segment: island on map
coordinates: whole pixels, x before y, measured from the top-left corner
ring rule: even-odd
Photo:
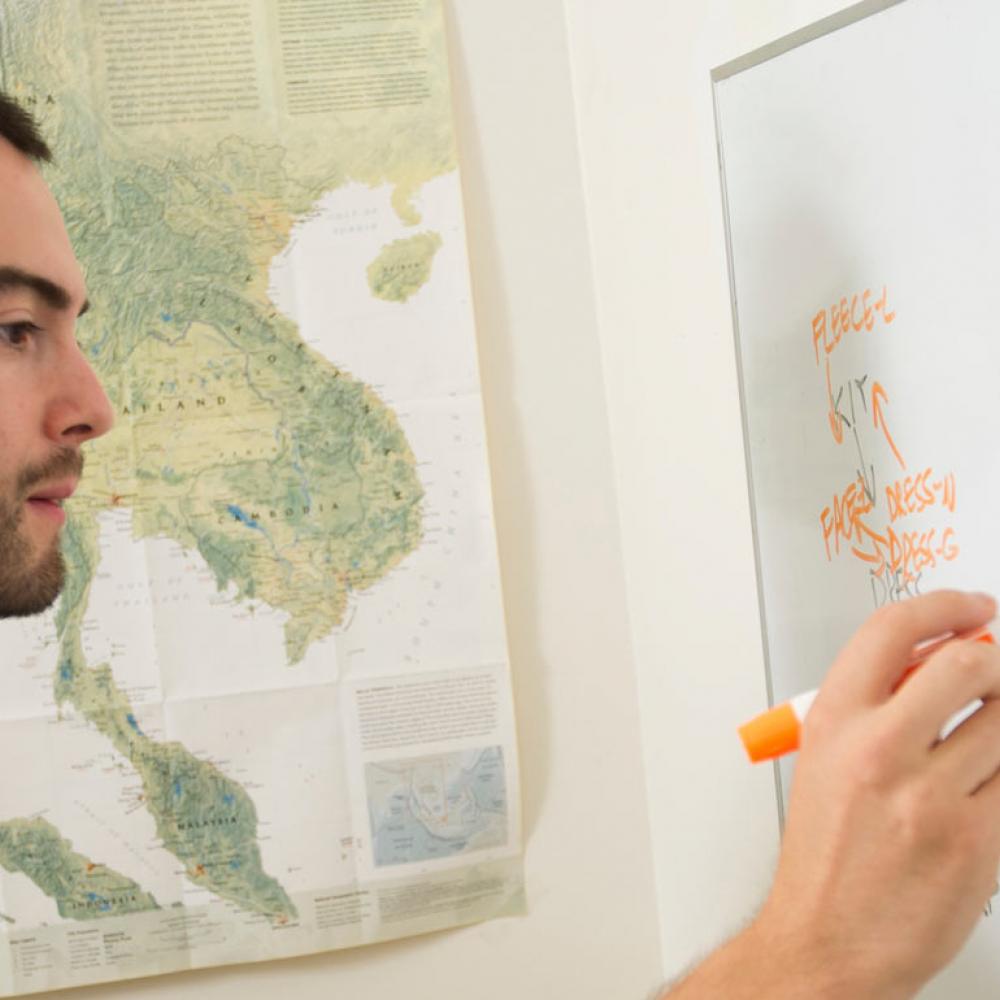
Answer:
[[[407,238],[394,241],[385,247],[367,269],[369,286],[374,296],[385,301],[404,303],[425,285],[429,279],[434,258],[443,243],[438,233],[426,232]]]

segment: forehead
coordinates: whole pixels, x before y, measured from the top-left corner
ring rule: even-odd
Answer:
[[[85,298],[84,281],[56,202],[36,165],[4,140],[0,139],[0,267],[12,268],[40,276],[64,288],[70,293],[74,306],[78,308]]]

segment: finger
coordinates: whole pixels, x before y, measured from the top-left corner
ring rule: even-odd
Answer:
[[[932,767],[939,772],[950,787],[955,787],[962,794],[972,794],[992,778],[1000,769],[1000,701],[991,700],[964,722],[932,751]]]
[[[928,659],[890,699],[883,710],[893,726],[910,737],[920,746],[928,749],[935,744],[947,720],[976,699],[1000,698],[1000,647],[980,642],[955,640]]]
[[[997,613],[996,601],[989,595],[943,590],[884,607],[869,618],[854,635],[838,656],[823,687],[823,698],[844,707],[877,704],[888,698],[910,663],[914,648],[920,643],[949,632],[962,632],[985,625]]]

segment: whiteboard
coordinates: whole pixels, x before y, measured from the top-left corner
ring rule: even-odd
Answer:
[[[1000,593],[1000,518],[994,516],[1000,488],[1000,334],[994,291],[1000,259],[1000,80],[993,67],[1000,34],[1000,6],[993,0],[883,0],[863,3],[713,73],[748,470],[770,691],[774,701],[818,685],[838,647],[876,606],[910,594],[952,585]],[[924,997],[993,997],[1000,991],[1000,915],[984,920],[960,962],[926,990]],[[783,769],[779,786],[786,792],[789,773]]]

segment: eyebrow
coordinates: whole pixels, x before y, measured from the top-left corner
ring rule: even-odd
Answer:
[[[64,287],[41,276],[9,266],[0,266],[0,293],[14,289],[26,288],[34,292],[51,308],[62,310],[68,309],[72,301],[71,295]],[[91,306],[89,300],[85,300],[78,313],[78,317],[87,312]]]

